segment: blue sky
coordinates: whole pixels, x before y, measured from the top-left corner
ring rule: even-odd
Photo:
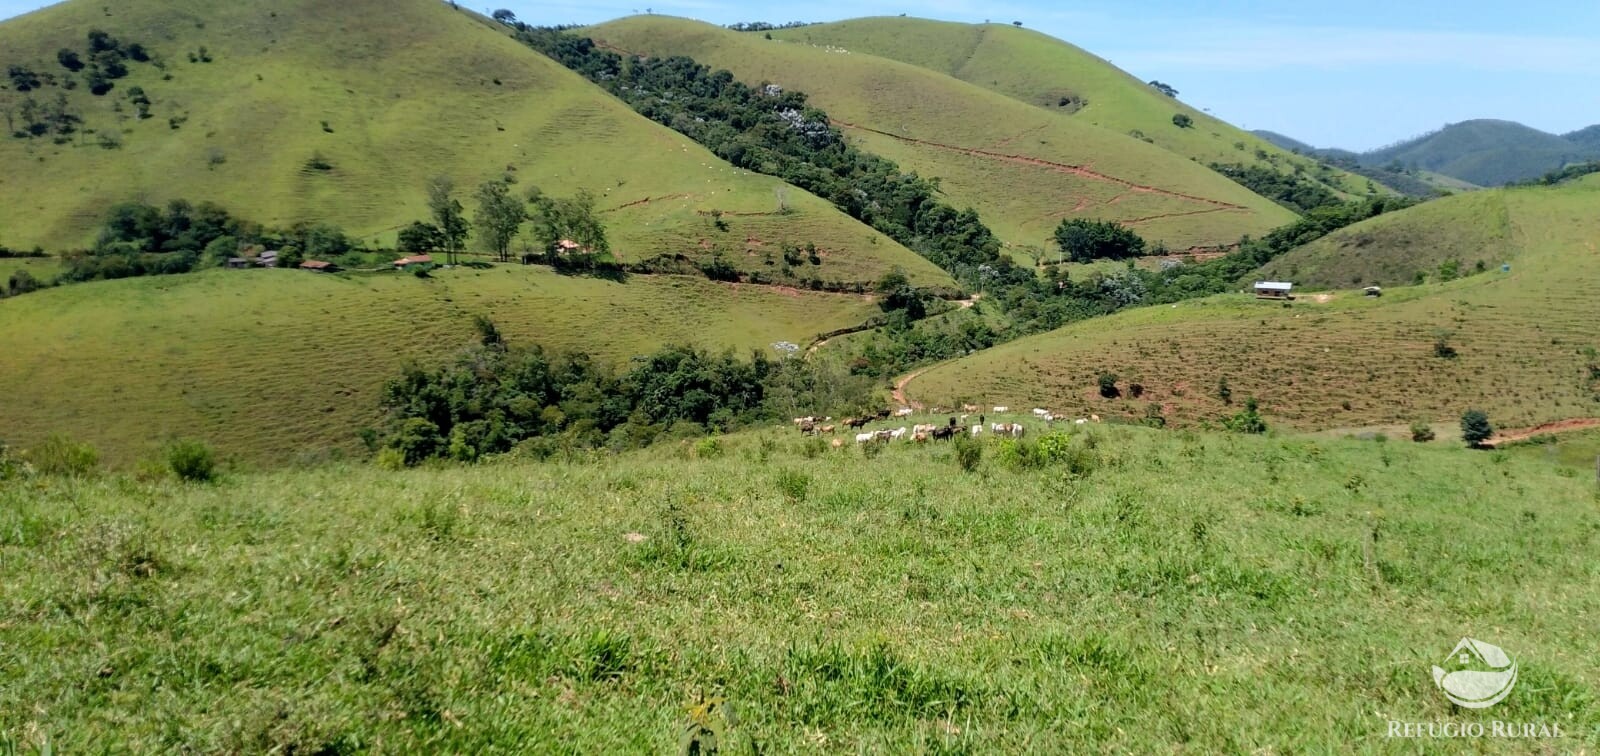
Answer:
[[[822,0],[806,3],[718,0],[557,0],[551,2],[501,1],[482,9],[507,7],[532,24],[591,23],[646,10],[724,24],[739,21],[823,21],[870,15],[911,15],[957,21],[1016,21],[1077,44],[1146,80],[1159,79],[1178,88],[1184,100],[1245,128],[1275,130],[1317,145],[1367,149],[1408,138],[1451,122],[1475,118],[1503,118],[1561,134],[1600,121],[1600,3],[1592,0],[1455,0],[1347,0],[1339,3],[1221,0],[1201,4],[1179,0],[1082,0],[1069,4],[1007,0],[923,0],[914,3],[873,0]],[[37,0],[0,0],[0,16],[9,17],[46,4]]]

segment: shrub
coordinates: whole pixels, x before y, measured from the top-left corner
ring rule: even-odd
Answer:
[[[696,442],[694,446],[695,457],[701,459],[714,459],[722,456],[724,452],[724,448],[719,438],[715,437],[705,437]]]
[[[1415,442],[1422,443],[1431,441],[1435,438],[1436,434],[1428,423],[1419,420],[1412,423],[1410,427],[1411,438]]]
[[[1120,396],[1120,391],[1116,385],[1118,378],[1116,374],[1108,372],[1102,372],[1099,376],[1098,380],[1099,392],[1103,398],[1115,398]]]
[[[882,452],[884,445],[875,441],[869,441],[860,445],[863,455],[867,459],[872,459],[876,457]]]
[[[1494,429],[1486,414],[1480,410],[1472,409],[1467,411],[1462,415],[1461,422],[1462,437],[1470,448],[1481,448],[1484,442],[1491,438],[1494,434]]]
[[[166,451],[166,457],[169,468],[180,480],[191,482],[208,482],[214,479],[216,472],[216,464],[214,452],[206,443],[196,440],[178,440],[169,445]]]
[[[1267,425],[1259,413],[1259,406],[1257,401],[1253,396],[1246,400],[1245,410],[1225,420],[1224,424],[1227,429],[1233,432],[1251,434],[1261,434],[1267,432]]]
[[[1003,466],[1012,470],[1021,470],[1037,468],[1043,465],[1044,461],[1034,445],[1019,439],[1009,439],[1002,439],[996,453],[996,460]]]
[[[31,450],[28,459],[39,474],[69,477],[82,477],[91,474],[98,464],[98,454],[94,447],[86,443],[79,444],[64,436],[56,435],[49,438]]]
[[[981,444],[978,440],[967,435],[958,435],[954,440],[955,458],[961,469],[966,472],[974,472],[981,463],[983,449]]]
[[[1192,118],[1185,114],[1179,113],[1172,116],[1172,123],[1179,128],[1191,128],[1193,124]]]
[[[1449,342],[1447,336],[1439,336],[1435,341],[1433,350],[1435,356],[1444,359],[1453,359],[1458,356],[1458,352]]]
[[[805,439],[802,443],[801,448],[801,455],[808,459],[813,459],[825,454],[828,448],[828,442],[820,436],[816,436]]]
[[[1149,427],[1156,428],[1164,428],[1167,422],[1160,403],[1152,402],[1147,407],[1141,423]]]
[[[1232,396],[1231,386],[1225,376],[1219,379],[1217,394],[1218,398],[1225,404],[1231,404]]]

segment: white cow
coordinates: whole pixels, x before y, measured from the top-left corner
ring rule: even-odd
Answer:
[[[1033,408],[1031,411],[1034,416],[1041,417],[1045,417],[1050,414],[1048,410],[1041,408]]]
[[[914,414],[914,410],[909,407],[902,407],[895,412],[895,416],[900,417],[905,417]]]
[[[992,412],[997,413],[1004,413],[1009,412],[1009,406],[995,406],[992,408]]]
[[[970,430],[970,434],[973,438],[981,435],[983,431],[983,428],[981,424],[973,424]]]
[[[866,443],[873,440],[875,435],[873,432],[855,433],[855,443],[860,444]]]
[[[903,438],[908,433],[908,428],[904,426],[890,431],[890,439],[895,440]]]
[[[1078,418],[1073,422],[1078,425],[1083,425],[1089,422],[1087,418]]]

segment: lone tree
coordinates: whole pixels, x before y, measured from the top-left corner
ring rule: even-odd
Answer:
[[[492,17],[495,21],[509,25],[515,25],[517,21],[515,13],[511,10],[502,8],[494,11]]]
[[[1110,372],[1102,372],[1099,376],[1098,380],[1099,392],[1103,398],[1116,398],[1120,396],[1121,392],[1117,386],[1118,376]]]
[[[1054,233],[1054,238],[1063,255],[1073,262],[1088,262],[1095,259],[1124,259],[1138,256],[1144,253],[1147,243],[1134,232],[1114,222],[1083,219],[1070,219],[1062,221]]]
[[[397,245],[400,251],[407,252],[431,252],[441,250],[445,245],[442,235],[438,228],[431,224],[417,221],[399,231]]]
[[[510,260],[510,247],[527,216],[521,201],[511,195],[506,184],[498,179],[482,183],[477,192],[478,209],[474,221],[484,246],[502,262]]]
[[[1179,93],[1175,88],[1158,80],[1151,80],[1148,85],[1169,97],[1176,98]]]
[[[1494,429],[1486,414],[1482,410],[1470,409],[1463,414],[1461,420],[1462,439],[1468,444],[1469,448],[1482,448],[1484,442],[1490,439],[1494,433]]]
[[[1172,123],[1179,128],[1190,128],[1193,124],[1193,119],[1186,114],[1178,113],[1173,116]]]
[[[442,247],[446,253],[448,262],[452,264],[457,263],[457,256],[463,248],[470,226],[464,215],[464,207],[453,197],[454,183],[446,176],[437,176],[429,181],[427,186],[428,204],[434,220],[434,226],[438,231]]]

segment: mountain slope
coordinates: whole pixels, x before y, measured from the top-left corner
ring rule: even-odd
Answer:
[[[1073,120],[1084,121],[1123,134],[1135,134],[1177,154],[1204,163],[1261,165],[1290,174],[1297,166],[1338,192],[1366,193],[1366,181],[1339,170],[1321,170],[1315,160],[1295,156],[1262,139],[1171,97],[1092,53],[1040,32],[1004,24],[966,24],[900,17],[874,17],[774,31],[773,38],[880,56],[931,69],[1045,109],[1070,114]],[[1178,113],[1193,119],[1192,128],[1179,128],[1172,123]]]
[[[1484,119],[1451,124],[1436,132],[1388,147],[1361,154],[1361,161],[1371,165],[1400,164],[1408,168],[1432,171],[1483,186],[1497,186],[1511,182],[1535,178],[1570,163],[1600,158],[1600,148],[1584,145],[1513,122]]]
[[[130,462],[172,436],[203,437],[229,455],[277,467],[299,454],[354,449],[357,429],[376,424],[380,387],[407,360],[439,361],[475,340],[473,316],[488,315],[510,342],[584,351],[616,364],[670,342],[766,351],[780,339],[804,345],[820,332],[858,325],[879,311],[867,297],[794,291],[673,276],[632,276],[627,283],[559,276],[540,266],[510,265],[479,271],[461,267],[422,279],[400,274],[334,276],[284,270],[217,271],[63,286],[0,301],[0,396],[6,397],[4,440],[26,446],[56,432],[92,442],[114,462]]]
[[[1098,217],[1123,221],[1147,237],[1177,248],[1226,244],[1246,233],[1258,233],[1289,220],[1293,215],[1208,169],[1139,140],[1038,109],[999,94],[926,69],[882,58],[763,38],[692,21],[639,15],[584,30],[600,44],[622,52],[655,56],[687,55],[714,68],[725,68],[746,83],[768,82],[804,92],[862,146],[924,176],[939,178],[953,205],[974,207],[1005,241],[1039,251],[1056,225],[1065,217]]]
[[[1258,396],[1271,423],[1303,428],[1353,427],[1424,419],[1451,423],[1468,407],[1484,408],[1498,425],[1517,427],[1566,418],[1600,415],[1600,388],[1591,369],[1600,304],[1591,292],[1600,284],[1600,216],[1600,175],[1560,186],[1496,190],[1441,199],[1346,229],[1337,238],[1371,235],[1377,244],[1407,238],[1447,241],[1466,267],[1475,259],[1513,260],[1510,273],[1498,269],[1443,284],[1391,289],[1375,300],[1348,289],[1325,300],[1309,294],[1287,307],[1237,294],[1131,311],[1013,342],[933,369],[910,385],[911,396],[934,404],[964,400],[1049,408],[1063,412],[1142,415],[1150,403],[1160,404],[1172,421],[1194,423],[1239,411],[1216,398],[1218,382],[1227,378],[1235,401]],[[1136,400],[1100,399],[1095,379],[1104,370],[1119,375],[1122,387],[1141,382],[1144,394]],[[1494,196],[1505,205],[1505,223],[1482,223],[1478,217]],[[1440,338],[1458,354],[1453,358],[1439,357],[1435,347]],[[1367,254],[1414,254],[1401,249],[1372,249]],[[1463,233],[1437,236],[1440,226],[1457,226]]]
[[[1588,150],[1600,151],[1600,123],[1562,135],[1562,138]]]
[[[948,282],[943,273],[899,245],[840,213],[827,203],[769,177],[737,171],[682,136],[642,118],[586,81],[507,37],[481,18],[431,0],[320,2],[300,0],[230,3],[214,0],[130,0],[112,5],[74,0],[0,24],[0,65],[25,65],[58,81],[32,92],[0,91],[0,108],[20,113],[29,98],[51,103],[59,94],[84,121],[81,131],[57,145],[49,138],[0,137],[0,192],[15,200],[0,205],[0,241],[16,246],[66,247],[87,244],[106,206],[129,198],[158,203],[174,197],[219,202],[240,216],[272,225],[308,220],[333,222],[356,234],[392,243],[396,227],[425,215],[423,183],[433,174],[450,174],[466,196],[481,181],[510,175],[519,193],[533,186],[558,196],[586,188],[598,195],[619,257],[635,260],[660,254],[725,252],[737,266],[760,266],[760,247],[812,242],[825,251],[822,269],[807,273],[828,280],[871,280],[897,264],[925,282]],[[163,66],[134,63],[108,94],[94,96],[57,61],[58,48],[87,51],[86,34],[95,28],[148,49]],[[135,86],[145,91],[151,118],[138,118]],[[729,229],[717,229],[708,214],[721,210]]]

